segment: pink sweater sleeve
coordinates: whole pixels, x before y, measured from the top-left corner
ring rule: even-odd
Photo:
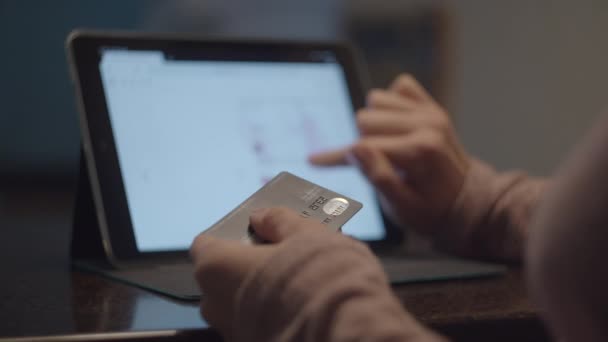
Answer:
[[[365,245],[344,236],[325,232],[321,233],[306,233],[293,237],[282,244],[281,251],[260,268],[250,273],[238,291],[235,301],[235,314],[232,341],[421,341],[442,341],[443,339],[425,328],[411,317],[393,294],[381,266]]]
[[[535,217],[527,248],[527,278],[531,297],[542,312],[556,341],[608,341],[608,269],[606,265],[608,244],[608,114],[600,119],[582,141],[578,144],[573,153],[560,168]]]
[[[478,160],[473,160],[472,165],[461,190],[442,228],[438,230],[434,240],[440,248],[464,256],[509,261],[521,261],[523,252],[524,243],[527,238],[529,225],[533,213],[548,181],[530,177],[523,172],[517,171],[499,173],[488,165]]]

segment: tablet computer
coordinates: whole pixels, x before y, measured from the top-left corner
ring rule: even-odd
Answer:
[[[401,244],[404,233],[384,218],[375,191],[355,166],[324,168],[312,166],[307,159],[311,153],[345,146],[359,139],[354,114],[364,104],[365,84],[355,53],[345,43],[323,42],[213,39],[155,34],[78,31],[71,34],[67,42],[70,68],[78,100],[83,150],[105,256],[117,270],[101,272],[108,276],[180,298],[198,298],[199,292],[192,278],[187,252],[194,237],[210,227],[279,172],[286,171],[363,203],[363,209],[342,227],[343,232],[369,244],[379,254]],[[382,258],[388,276],[394,283],[490,275],[502,272],[503,267],[449,258]]]
[[[402,235],[384,219],[374,190],[355,167],[320,168],[310,165],[306,158],[313,152],[342,147],[355,141],[358,136],[354,116],[356,109],[364,106],[364,85],[355,55],[347,45],[333,42],[300,42],[247,40],[201,39],[157,35],[117,33],[81,32],[73,33],[67,43],[74,83],[81,99],[80,122],[84,149],[106,251],[117,261],[184,254],[194,237],[211,225],[280,171],[288,171],[313,182],[361,201],[365,208],[343,228],[345,233],[374,245],[400,243]]]

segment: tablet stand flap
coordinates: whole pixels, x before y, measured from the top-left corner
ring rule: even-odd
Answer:
[[[70,256],[71,260],[91,259],[101,261],[106,261],[106,255],[104,250],[93,198],[87,165],[82,149],[81,148],[78,181],[75,199],[73,219],[72,234]]]
[[[78,270],[97,274],[101,276],[181,300],[200,300],[200,291],[192,276],[193,266],[189,264],[179,265],[172,267],[161,267],[117,268],[115,264],[110,261],[103,247],[103,242],[94,203],[90,179],[84,154],[81,150],[78,180],[74,208],[70,257],[73,267]]]

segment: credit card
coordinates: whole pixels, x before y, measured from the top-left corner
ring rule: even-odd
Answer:
[[[333,231],[337,231],[362,208],[362,204],[358,201],[315,184],[285,171],[280,173],[238,206],[203,233],[219,238],[241,241],[247,243],[262,243],[249,226],[249,219],[251,212],[255,209],[281,206],[289,208],[297,212],[303,217],[320,222]]]

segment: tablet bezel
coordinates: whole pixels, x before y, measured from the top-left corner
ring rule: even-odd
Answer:
[[[201,38],[195,36],[124,32],[103,32],[78,30],[71,33],[66,44],[72,79],[75,86],[79,114],[82,144],[85,156],[105,252],[110,259],[115,262],[154,258],[187,257],[187,250],[152,252],[142,252],[137,249],[129,208],[121,173],[99,68],[101,50],[105,48],[122,48],[132,50],[161,50],[176,56],[186,56],[190,59],[217,59],[221,54],[222,60],[231,60],[224,54],[239,51],[237,60],[311,61],[303,58],[318,50],[328,50],[333,52],[344,70],[353,108],[364,107],[365,89],[358,61],[350,46],[342,43],[330,42],[262,40],[256,39],[237,40],[214,37]],[[386,236],[383,240],[365,241],[373,248],[399,245],[403,239],[403,232],[392,224],[387,218],[383,217]],[[376,200],[376,205],[380,206],[380,202]]]

